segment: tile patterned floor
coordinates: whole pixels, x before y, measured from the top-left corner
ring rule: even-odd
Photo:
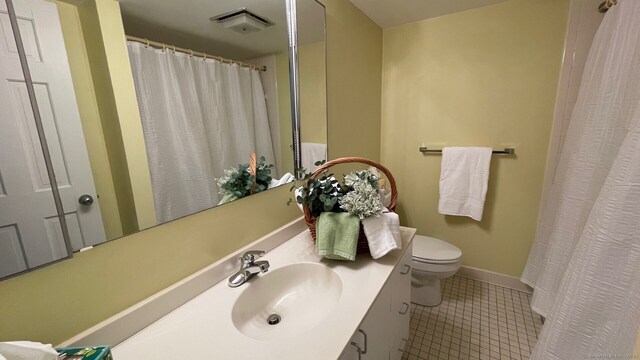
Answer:
[[[412,304],[411,309],[410,336],[402,360],[459,359],[476,359],[521,360],[528,359],[542,325],[542,318],[529,309],[530,294],[483,282],[456,276],[442,281],[443,301],[438,307],[428,307]]]

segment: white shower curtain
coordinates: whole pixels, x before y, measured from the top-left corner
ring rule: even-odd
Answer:
[[[573,112],[555,179],[541,213],[536,236],[522,279],[534,288],[532,308],[547,318],[532,356],[533,359],[582,359],[586,357],[629,356],[635,343],[640,317],[640,0],[620,0],[607,13],[596,35],[586,64],[577,102]]]
[[[216,205],[220,199],[215,179],[224,176],[223,170],[249,161],[249,153],[254,152],[266,158],[268,163],[276,164],[272,145],[263,88],[258,71],[232,64],[224,64],[217,60],[202,58],[146,46],[136,42],[128,42],[129,53],[141,116],[152,184],[157,219],[160,224]]]

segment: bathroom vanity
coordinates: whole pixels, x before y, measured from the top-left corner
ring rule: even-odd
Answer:
[[[387,282],[381,290],[349,343],[340,356],[339,360],[380,359],[399,360],[403,354],[409,334],[411,289],[411,277],[412,245],[411,241],[399,251],[403,253],[393,270]]]
[[[74,345],[84,345],[89,342],[109,342],[113,344],[113,357],[118,360],[199,358],[215,359],[245,359],[257,356],[263,359],[400,359],[409,331],[411,278],[411,247],[415,229],[401,228],[403,247],[375,261],[367,254],[360,254],[354,262],[326,260],[316,255],[311,237],[300,219],[232,254],[198,273],[67,342]],[[257,249],[268,251],[263,258],[271,263],[269,271],[236,288],[229,287],[227,278],[239,268],[238,257],[247,251]],[[192,287],[204,286],[207,281],[212,282],[204,291],[174,306],[168,306]],[[269,324],[273,314],[281,319],[275,324]]]

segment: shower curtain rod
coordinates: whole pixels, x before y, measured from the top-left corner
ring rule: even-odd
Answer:
[[[606,0],[599,5],[598,10],[601,13],[605,13],[613,6],[617,4],[617,0]]]
[[[212,55],[205,53],[179,47],[158,42],[143,38],[127,35],[126,37],[128,41],[133,41],[157,48],[160,48],[164,50],[170,50],[174,52],[179,52],[187,54],[191,56],[195,56],[203,58],[205,60],[208,58],[217,60],[223,63],[232,64],[236,64],[242,67],[246,67],[252,69],[260,71],[266,71],[266,66],[260,66],[246,63],[239,61],[228,59],[218,56]]]

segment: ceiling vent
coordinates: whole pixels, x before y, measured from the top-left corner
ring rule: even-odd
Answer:
[[[226,28],[244,34],[260,31],[267,27],[274,25],[274,22],[264,17],[257,15],[246,8],[242,8],[217,16],[211,17],[210,20],[221,24]]]

